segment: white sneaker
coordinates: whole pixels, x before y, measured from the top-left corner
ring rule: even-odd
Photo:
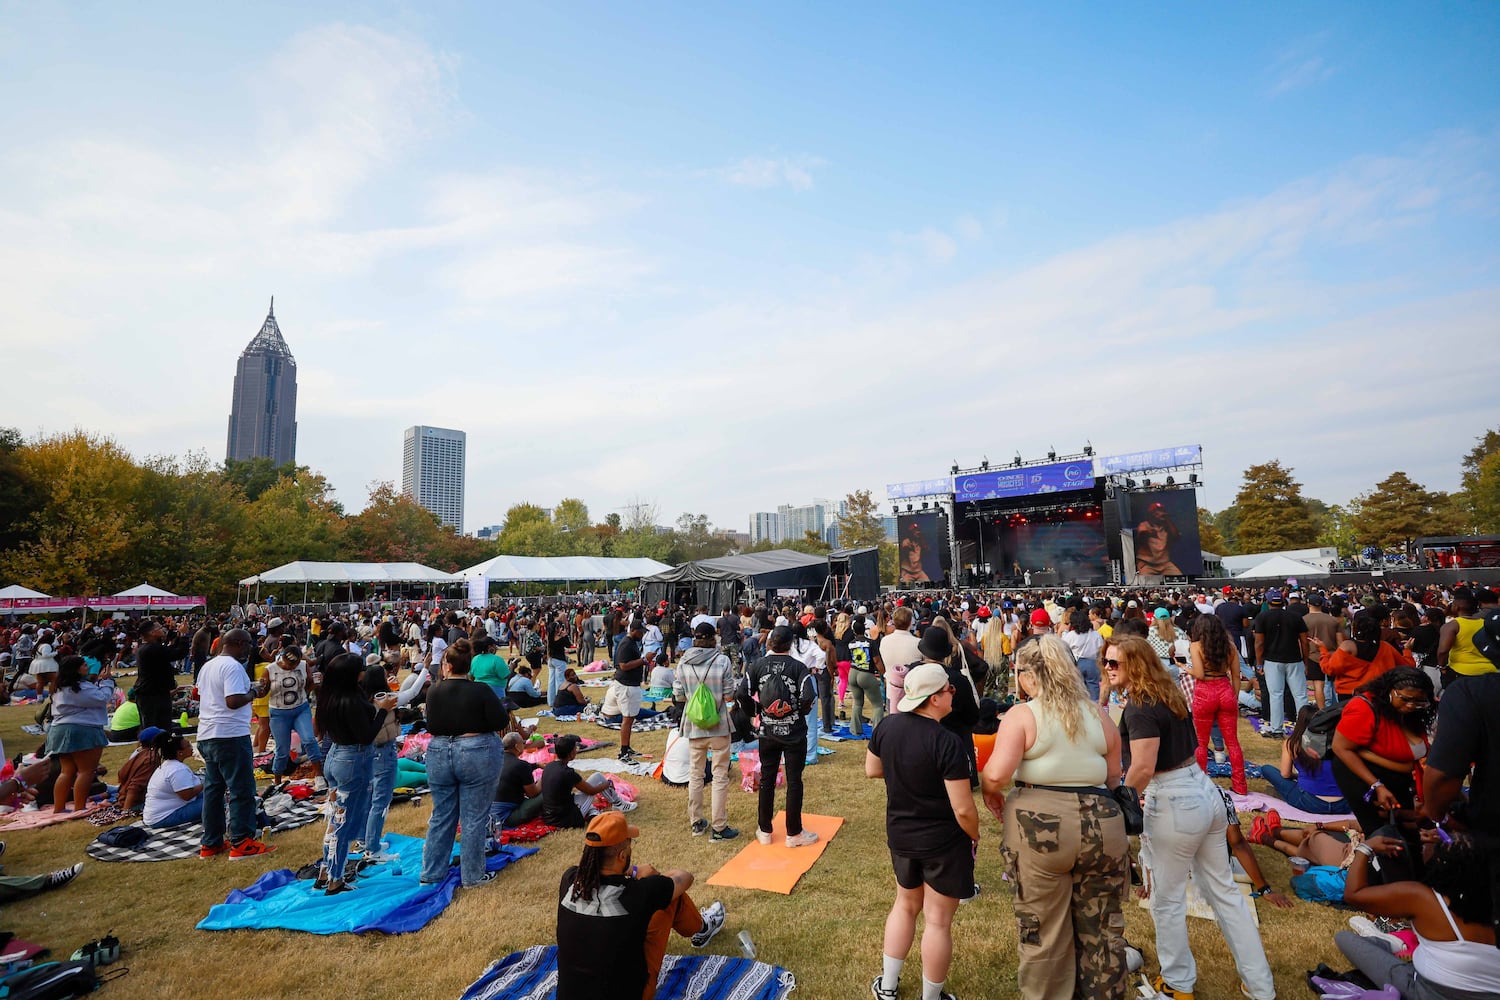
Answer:
[[[761,844],[769,846],[772,842],[772,834],[768,832],[757,829],[756,833],[757,839]]]
[[[805,830],[797,835],[787,837],[786,842],[786,846],[790,848],[796,848],[810,845],[818,841],[818,834],[809,830]]]
[[[313,787],[313,791],[316,793],[328,792],[328,785],[326,779],[320,775],[314,782]]]
[[[726,919],[726,912],[722,902],[716,901],[700,912],[705,926],[691,937],[691,943],[696,948],[701,948],[707,945],[711,940],[724,926]]]
[[[623,813],[628,813],[637,809],[639,804],[638,802],[626,801],[622,800],[616,808]]]
[[[1140,971],[1144,964],[1144,960],[1143,953],[1139,950],[1126,944],[1125,951],[1127,970],[1128,973],[1135,973]]]
[[[1361,915],[1350,918],[1349,923],[1352,930],[1362,937],[1381,942],[1390,949],[1393,954],[1405,952],[1409,946],[1402,939],[1394,935],[1383,932],[1367,917]]]
[[[1216,763],[1224,764],[1229,762],[1229,756],[1226,750],[1218,750],[1216,749],[1212,751]]]

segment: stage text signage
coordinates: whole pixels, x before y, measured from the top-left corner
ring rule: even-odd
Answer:
[[[1099,474],[1105,476],[1124,473],[1141,472],[1202,464],[1201,445],[1186,445],[1176,447],[1099,457],[1098,462]]]
[[[1093,460],[1085,459],[1016,469],[994,470],[953,477],[953,489],[955,500],[960,502],[1008,498],[1040,494],[1088,489],[1094,486]]]

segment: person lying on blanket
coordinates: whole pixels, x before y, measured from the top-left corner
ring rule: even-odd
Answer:
[[[649,864],[633,864],[632,847],[641,830],[628,824],[622,812],[610,811],[596,815],[587,826],[580,863],[564,872],[560,881],[557,926],[557,1000],[651,1000],[655,997],[657,980],[671,930],[689,938],[694,947],[704,948],[725,924],[725,908],[717,900],[701,911],[686,893],[695,879],[691,873],[676,869],[660,872]]]

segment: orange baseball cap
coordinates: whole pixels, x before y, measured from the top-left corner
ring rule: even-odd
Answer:
[[[618,811],[608,811],[596,815],[587,826],[585,836],[587,847],[608,847],[617,845],[640,836],[640,828],[627,824],[624,814]]]

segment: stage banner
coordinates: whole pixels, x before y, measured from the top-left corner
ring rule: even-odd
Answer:
[[[489,584],[488,576],[480,576],[468,577],[467,584],[468,602],[471,607],[486,608],[489,600],[488,588]]]
[[[1202,451],[1200,445],[1185,445],[1175,447],[1100,457],[1097,459],[1098,475],[1102,476],[1165,469],[1202,464]]]
[[[1125,566],[1134,565],[1133,581],[1144,577],[1201,576],[1203,568],[1195,489],[1175,489],[1129,493],[1129,518],[1124,522],[1133,539],[1134,557]]]
[[[890,484],[886,485],[887,498],[891,500],[927,496],[945,496],[951,493],[951,479],[945,478]]]
[[[1094,485],[1093,459],[1080,460],[1016,469],[994,470],[953,477],[953,490],[955,501],[963,502],[1017,497],[1058,492],[1091,489]]]
[[[897,515],[897,527],[899,558],[898,583],[938,583],[945,579],[951,562],[951,555],[948,544],[946,518],[940,512],[929,512]]]

